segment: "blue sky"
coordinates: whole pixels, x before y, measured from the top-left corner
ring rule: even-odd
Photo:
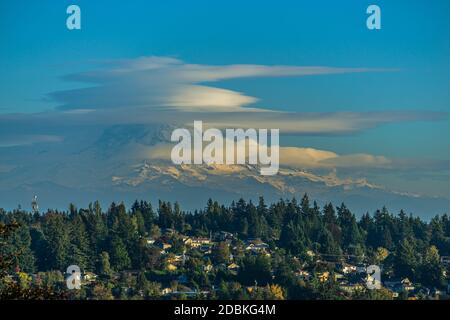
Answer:
[[[236,78],[215,81],[213,86],[237,91],[259,99],[250,107],[297,112],[380,112],[391,111],[450,112],[450,91],[448,87],[450,76],[450,2],[446,0],[374,1],[171,1],[52,1],[48,0],[32,1],[17,0],[0,2],[0,36],[2,43],[0,54],[0,114],[15,113],[33,113],[56,108],[60,103],[48,98],[49,93],[85,86],[85,84],[65,81],[61,77],[93,69],[99,61],[119,59],[133,59],[144,56],[172,57],[191,64],[208,65],[246,64],[300,66],[324,66],[342,68],[385,68],[396,69],[391,71],[318,75],[303,77]],[[329,150],[341,154],[367,153],[389,157],[450,161],[450,120],[445,116],[438,121],[419,121],[392,123],[351,134],[321,135],[285,135],[282,139],[286,144]],[[416,191],[425,188],[432,193],[444,194],[441,189],[450,186],[438,183],[430,176],[413,187],[408,185],[418,172],[412,172],[401,178],[392,173],[375,174],[367,173],[374,181]],[[65,26],[66,9],[69,4],[78,4],[82,11],[82,31],[68,31]],[[382,11],[382,31],[369,31],[365,24],[367,6],[373,3],[379,5]],[[450,173],[447,167],[441,174]]]

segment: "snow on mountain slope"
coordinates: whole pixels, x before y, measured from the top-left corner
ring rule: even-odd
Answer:
[[[277,176],[261,176],[259,166],[253,165],[221,165],[217,164],[207,165],[188,165],[184,164],[180,165],[174,165],[168,162],[160,161],[153,164],[146,163],[134,167],[133,174],[128,177],[112,176],[112,182],[116,185],[124,184],[135,187],[147,182],[170,177],[183,184],[201,186],[207,181],[209,185],[216,183],[225,187],[220,180],[236,180],[240,182],[247,179],[253,180],[261,184],[265,184],[270,186],[282,193],[294,194],[298,191],[295,185],[290,185],[285,182],[288,180],[304,180],[313,183],[321,184],[325,187],[341,187],[345,190],[364,187],[375,189],[381,189],[381,187],[369,183],[364,179],[340,179],[333,173],[322,176],[303,170],[285,168],[281,168]]]
[[[279,174],[274,176],[260,176],[258,166],[244,165],[174,165],[168,162],[160,161],[134,166],[132,173],[127,176],[112,176],[112,184],[125,190],[145,190],[158,193],[173,194],[168,198],[177,200],[181,194],[189,207],[202,207],[209,197],[227,202],[241,198],[256,200],[260,195],[272,202],[281,198],[301,197],[304,193],[308,193],[312,199],[318,200],[320,205],[330,201],[337,205],[344,202],[358,214],[371,212],[385,205],[394,212],[403,209],[409,212],[429,217],[444,212],[450,208],[450,201],[446,199],[423,197],[418,195],[396,192],[370,183],[364,179],[341,179],[334,173],[319,175],[308,171],[285,168],[281,168]]]
[[[159,144],[170,142],[171,126],[120,125],[92,130],[85,130],[83,139],[73,138],[69,133],[62,144],[41,144],[20,148],[10,148],[2,156],[2,169],[0,173],[0,207],[15,208],[20,202],[26,209],[33,194],[40,196],[41,208],[67,208],[70,201],[84,207],[91,201],[100,200],[105,207],[112,201],[123,201],[130,203],[136,199],[145,199],[153,201],[160,199],[180,202],[185,209],[198,209],[204,206],[209,197],[226,204],[241,197],[256,200],[260,196],[264,196],[268,202],[282,198],[301,197],[305,192],[321,204],[330,201],[337,205],[344,202],[359,214],[373,211],[385,205],[395,212],[402,208],[415,214],[428,217],[450,211],[450,200],[445,198],[433,198],[393,191],[381,186],[375,185],[364,179],[354,179],[340,177],[330,169],[327,173],[295,169],[281,166],[278,174],[273,176],[262,176],[258,166],[250,165],[175,165],[169,161],[153,159],[148,156],[151,149]]]

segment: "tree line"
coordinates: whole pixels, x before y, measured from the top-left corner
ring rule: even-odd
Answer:
[[[445,281],[440,256],[450,256],[450,220],[447,213],[427,221],[402,211],[395,215],[384,208],[357,218],[344,203],[338,206],[328,203],[321,208],[305,194],[300,201],[282,199],[269,205],[261,197],[257,203],[241,199],[226,206],[210,199],[202,210],[183,211],[178,203],[159,201],[156,210],[148,201],[135,201],[129,210],[123,203],[113,203],[104,211],[97,201],[84,208],[77,208],[72,204],[67,211],[49,210],[43,213],[31,213],[19,209],[7,212],[0,208],[0,223],[4,226],[17,223],[17,229],[2,244],[0,254],[4,257],[12,254],[15,258],[3,271],[7,273],[21,271],[30,274],[55,270],[64,271],[69,265],[76,264],[84,271],[106,274],[128,270],[146,270],[154,268],[159,260],[158,249],[148,245],[147,239],[160,237],[164,230],[171,229],[183,235],[207,237],[216,232],[227,231],[242,240],[258,238],[277,250],[277,261],[261,261],[268,264],[265,271],[270,276],[270,268],[275,269],[276,278],[283,285],[283,271],[290,257],[308,260],[308,252],[327,257],[351,256],[358,262],[383,264],[385,272],[399,278],[406,277],[432,287],[442,286]],[[240,272],[252,271],[252,258],[246,258]],[[183,243],[174,240],[172,250],[182,252]],[[215,255],[220,262],[221,256]]]

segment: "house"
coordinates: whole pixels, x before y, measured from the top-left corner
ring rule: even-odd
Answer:
[[[91,272],[86,272],[83,276],[83,280],[87,282],[95,282],[97,277],[97,275]]]
[[[310,273],[311,272],[309,272],[305,270],[299,270],[294,273],[298,278],[299,278],[303,280],[309,281],[312,277]]]
[[[255,245],[262,244],[266,244],[259,238],[250,238],[248,239],[244,242],[246,246],[249,246],[251,244]]]
[[[315,255],[315,253],[311,250],[307,250],[306,253],[309,257],[314,257]]]
[[[183,243],[187,246],[191,246],[192,242],[192,238],[188,236],[183,236],[182,239]]]
[[[183,261],[183,255],[170,255],[166,260],[167,262],[172,264],[176,264]]]
[[[234,239],[234,235],[232,233],[224,231],[220,231],[220,232],[215,233],[214,237],[217,241],[221,241],[232,240]]]
[[[227,267],[228,270],[233,271],[238,271],[240,267],[240,266],[233,262],[234,263],[229,264]]]
[[[257,253],[268,253],[269,251],[269,246],[268,244],[263,242],[259,239],[250,239],[245,242],[245,250],[250,251]]]
[[[318,278],[320,282],[326,282],[329,278],[330,273],[327,271],[325,272],[320,272],[316,273],[316,277]]]
[[[338,263],[336,266],[339,272],[343,272],[341,273],[346,274],[352,273],[357,271],[357,266],[355,266],[344,262],[342,263]]]
[[[402,284],[404,290],[407,291],[411,291],[415,289],[414,285],[413,284],[408,278],[405,278],[401,280],[401,284]]]
[[[365,288],[362,284],[358,283],[355,284],[343,283],[338,287],[343,291],[351,294],[353,293],[364,290]]]
[[[209,291],[202,291],[194,290],[188,287],[184,287],[183,290],[177,291],[173,291],[169,294],[175,296],[179,296],[181,295],[186,296],[189,298],[193,298],[199,296],[207,296],[209,293]]]
[[[172,293],[172,289],[168,287],[169,288],[165,288],[161,290],[161,294],[163,295],[167,295],[171,293]]]
[[[212,243],[211,239],[207,238],[193,238],[192,240],[192,244],[197,247],[199,246],[206,245],[210,245]]]
[[[412,291],[416,288],[413,284],[408,278],[405,278],[400,281],[398,280],[390,281],[386,281],[384,282],[384,286],[395,293],[400,293],[404,291]]]
[[[269,249],[269,245],[265,243],[258,243],[260,244],[255,244],[254,247],[256,250],[268,251]]]
[[[195,237],[185,237],[187,238],[183,239],[184,244],[192,248],[197,248],[203,245],[208,245],[212,243],[210,239],[209,238]]]
[[[366,273],[367,271],[367,266],[364,264],[357,264],[356,267],[356,272],[359,273]]]

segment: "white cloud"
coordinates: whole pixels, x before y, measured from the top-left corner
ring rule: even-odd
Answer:
[[[223,111],[228,110],[233,112],[257,101],[257,99],[235,91],[211,87],[203,84],[221,80],[251,77],[277,77],[372,72],[387,71],[387,69],[353,68],[338,68],[323,66],[278,66],[256,65],[211,65],[189,64],[177,59],[168,57],[143,57],[135,59],[112,61],[105,65],[103,69],[66,76],[66,80],[96,84],[93,87],[55,92],[50,95],[61,104],[61,109],[83,109],[100,108],[137,107],[158,108],[163,106],[168,108],[173,107],[191,111],[196,110]]]
[[[139,57],[141,58],[109,61],[100,69],[66,76],[67,80],[92,83],[92,87],[54,92],[51,97],[62,104],[60,109],[77,115],[79,121],[100,121],[120,123],[146,123],[158,121],[180,126],[188,125],[195,120],[203,120],[206,126],[218,128],[279,128],[282,134],[341,134],[357,132],[386,123],[406,121],[433,120],[443,115],[426,112],[355,112],[321,113],[282,112],[252,107],[258,99],[236,91],[206,85],[215,81],[248,77],[277,77],[319,75],[329,74],[392,71],[392,69],[348,68],[338,68],[322,66],[274,66],[249,64],[245,65],[211,65],[189,64],[173,57]],[[82,117],[85,110],[96,110],[95,119],[93,114]]]
[[[329,159],[337,158],[339,156],[335,153],[330,151],[320,150],[312,148],[285,147],[284,147],[280,148],[280,164],[300,168],[314,168],[327,166],[319,162]]]
[[[209,127],[224,128],[278,128],[284,134],[288,133],[295,134],[339,134],[356,132],[388,123],[397,122],[403,122],[425,120],[431,121],[440,119],[444,116],[438,113],[420,112],[415,111],[407,112],[346,112],[324,113],[278,112],[259,112],[255,109],[251,112],[242,112],[237,116],[231,113],[229,114],[223,113],[219,116],[214,114],[208,114],[202,115],[205,125]]]
[[[183,109],[192,111],[199,110],[211,111],[211,110],[234,111],[239,111],[240,107],[256,102],[257,98],[250,97],[234,91],[210,87],[194,85],[185,86],[175,90],[171,96],[167,98],[166,106],[171,107],[177,107]]]
[[[392,161],[384,156],[376,156],[368,154],[351,154],[349,155],[342,155],[334,158],[324,159],[321,163],[335,167],[348,168],[366,167],[379,168],[387,168],[392,165]]]
[[[379,156],[368,154],[356,154],[340,155],[334,152],[330,151],[311,148],[293,147],[280,147],[280,166],[286,167],[290,167],[298,169],[325,169],[348,168],[389,168],[392,164],[391,160],[383,156]],[[151,160],[170,160],[170,156],[171,150],[175,143],[173,144],[160,144],[147,150],[147,157]],[[250,147],[247,144],[245,151],[248,159]],[[254,146],[258,144],[251,139],[250,144]],[[225,148],[221,154],[226,155]],[[237,151],[235,148],[235,155]]]

